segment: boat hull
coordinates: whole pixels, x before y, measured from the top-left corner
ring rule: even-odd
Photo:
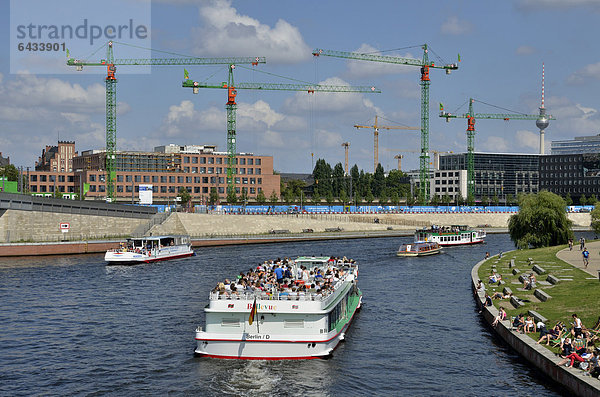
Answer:
[[[397,252],[397,256],[402,257],[413,257],[424,256],[433,255],[441,253],[441,248],[437,249],[431,250],[424,252],[415,252],[399,251]]]
[[[195,350],[195,355],[199,356],[223,359],[258,360],[293,360],[326,358],[330,356],[341,341],[345,340],[345,335],[348,328],[362,304],[362,296],[360,296],[351,317],[340,330],[334,330],[324,335],[299,335],[295,336],[285,335],[254,334],[246,333],[236,335],[232,334],[227,337],[222,334],[207,333],[200,329],[196,329],[196,336],[197,346]]]
[[[189,252],[179,253],[151,256],[153,255],[136,254],[132,255],[125,255],[121,256],[117,255],[109,255],[109,252],[105,256],[105,260],[108,265],[132,265],[144,263],[149,263],[168,260],[187,257],[195,255],[193,251]]]

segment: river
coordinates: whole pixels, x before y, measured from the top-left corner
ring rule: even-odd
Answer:
[[[87,255],[28,258],[0,258],[0,395],[233,395],[331,396],[394,395],[433,395],[492,396],[561,395],[562,391],[495,337],[480,319],[471,293],[470,270],[488,251],[493,254],[513,248],[507,234],[488,235],[486,245],[448,248],[440,255],[418,258],[397,258],[394,251],[410,238],[381,238],[201,248],[193,258],[136,266],[105,266],[102,255]],[[194,329],[204,321],[203,308],[207,304],[209,291],[219,281],[233,276],[266,259],[307,254],[347,256],[360,264],[359,285],[364,295],[364,305],[349,329],[346,339],[328,360],[272,361],[239,361],[194,357]]]

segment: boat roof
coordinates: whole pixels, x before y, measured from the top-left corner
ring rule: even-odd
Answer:
[[[143,237],[129,238],[126,240],[131,241],[157,241],[162,239],[171,238],[175,238],[190,237],[186,235],[161,235],[159,236],[153,236]]]

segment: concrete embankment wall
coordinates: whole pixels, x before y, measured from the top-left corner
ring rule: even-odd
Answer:
[[[67,240],[79,240],[100,239],[112,237],[129,236],[139,225],[147,223],[147,219],[102,216],[34,211],[7,210],[0,214],[0,243],[22,242],[47,242]],[[60,229],[60,223],[69,223],[69,231],[63,234]]]
[[[511,325],[508,319],[491,328],[507,343],[523,357],[555,381],[568,389],[577,396],[590,397],[595,397],[600,396],[600,380],[589,377],[584,377],[581,370],[555,365],[560,360],[551,351],[542,346],[537,344],[534,340],[525,334],[521,334],[511,330]],[[488,307],[483,305],[485,298],[485,292],[476,292],[476,288],[479,268],[484,261],[481,261],[473,268],[471,273],[473,290],[478,307],[482,310],[482,314],[486,322],[491,325],[498,314],[498,309],[494,306]]]
[[[176,213],[170,216],[162,225],[156,225],[150,230],[154,235],[171,233],[186,234],[199,237],[208,236],[247,234],[263,234],[273,230],[288,230],[292,233],[300,233],[305,229],[311,229],[315,232],[322,232],[332,228],[340,228],[346,231],[365,231],[386,230],[389,226],[396,230],[410,230],[433,224],[443,225],[464,224],[474,227],[485,225],[489,227],[506,228],[511,214],[496,214],[492,213],[480,214],[326,214],[280,215],[227,215]],[[577,214],[573,213],[569,215],[575,226],[590,227],[590,214]],[[379,223],[373,222],[377,218]]]

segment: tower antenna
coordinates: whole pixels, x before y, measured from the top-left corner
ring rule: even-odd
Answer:
[[[541,101],[541,105],[539,109],[539,116],[536,121],[536,125],[540,131],[540,154],[544,154],[545,149],[544,148],[544,136],[545,130],[549,124],[549,120],[546,115],[546,111],[544,103],[545,95],[545,66],[543,62],[542,67],[542,78]]]

